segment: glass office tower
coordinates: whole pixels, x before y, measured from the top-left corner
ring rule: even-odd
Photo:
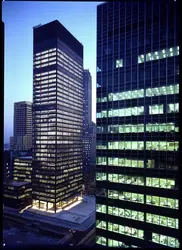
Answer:
[[[83,150],[82,137],[83,107],[83,46],[58,20],[47,24],[34,27],[34,47],[33,92],[33,161],[32,165],[33,171],[32,176],[33,198],[33,208],[40,209],[51,212],[56,212],[61,209],[77,200],[82,189],[83,178],[82,167],[82,148]]]
[[[112,247],[139,247],[143,248],[166,247],[179,247],[179,108],[179,16],[177,11],[179,7],[177,1],[172,0],[144,1],[130,1],[110,2],[99,5],[97,9],[97,147],[96,186],[98,190],[96,200],[96,244]]]

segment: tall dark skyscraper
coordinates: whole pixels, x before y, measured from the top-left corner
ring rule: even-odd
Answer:
[[[34,65],[33,74],[34,78],[33,93],[33,161],[32,165],[33,169],[32,181],[33,193],[33,207],[56,213],[60,209],[76,201],[82,190],[83,179],[82,166],[82,155],[83,143],[82,143],[83,129],[83,45],[57,20],[47,24],[34,27]]]
[[[161,246],[179,248],[179,242],[179,26],[178,1],[169,0],[144,1],[128,1],[110,2],[99,5],[97,9],[97,149],[96,186],[98,191],[96,199],[96,243],[101,245],[110,246],[153,248]]]
[[[93,124],[92,123],[92,78],[90,73],[89,70],[84,70],[83,73],[83,81],[84,95],[84,99],[83,118],[84,125],[88,124],[89,125]]]
[[[92,147],[92,138],[93,134],[92,117],[92,79],[89,70],[84,70],[83,75],[83,86],[84,90],[83,105],[83,169],[84,173],[86,173],[90,172],[91,163],[92,151],[91,153]]]

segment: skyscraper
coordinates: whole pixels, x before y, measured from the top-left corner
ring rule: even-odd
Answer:
[[[33,196],[33,207],[56,213],[60,209],[76,201],[82,190],[83,178],[82,168],[83,132],[83,45],[57,20],[47,24],[34,27],[34,46],[33,50],[34,56],[34,62],[33,75],[34,79],[33,92],[33,160],[32,164],[33,170],[32,178]]]
[[[99,5],[97,9],[97,149],[96,186],[98,191],[96,199],[96,243],[107,246],[136,247],[152,248],[164,246],[169,247],[179,247],[179,24],[178,1],[171,0],[149,1],[130,1],[110,2]]]
[[[84,104],[83,113],[83,121],[84,125],[91,125],[92,123],[92,78],[90,73],[89,70],[84,70],[83,73],[83,83],[84,93],[84,97],[83,106]]]
[[[89,70],[84,70],[83,73],[83,86],[84,90],[83,103],[83,170],[86,175],[90,170],[91,165],[91,161],[92,137],[93,133],[92,118],[92,79]]]
[[[14,103],[14,134],[12,139],[12,136],[10,142],[11,146],[11,149],[22,151],[26,151],[31,149],[32,147],[32,103],[30,102],[24,101],[22,102],[18,102]],[[12,149],[12,141],[14,145]]]

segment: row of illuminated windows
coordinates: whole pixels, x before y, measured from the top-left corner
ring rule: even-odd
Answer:
[[[38,85],[34,86],[34,93],[40,93],[47,92],[51,91],[56,90],[56,83],[51,84],[53,83],[49,84],[50,85]]]
[[[83,68],[81,64],[80,64],[75,60],[73,60],[73,58],[69,56],[67,56],[69,55],[65,53],[58,48],[58,52],[64,56],[66,58],[70,60],[73,64],[78,66],[82,71]]]
[[[105,181],[107,180],[114,183],[120,183],[134,185],[140,185],[144,186],[145,184],[145,177],[139,177],[127,175],[117,174],[108,174],[103,172],[97,172],[96,175],[96,180],[99,181]],[[148,177],[146,177],[146,186],[153,187],[163,188],[168,189],[174,189],[175,187],[175,180],[162,178]]]
[[[69,67],[79,74],[81,77],[82,75],[83,71],[83,67],[82,69],[80,65],[79,65],[80,67],[78,67],[78,65],[72,62],[73,61],[67,59],[64,55],[61,55],[63,54],[58,52],[58,61],[60,57],[60,61],[62,62]]]
[[[52,70],[54,71],[49,71],[37,74],[33,75],[36,77],[40,77],[39,80],[43,78],[41,77],[45,75],[55,74],[56,73],[56,70]],[[50,75],[49,77],[51,77]],[[56,76],[57,75],[55,75],[55,76]],[[38,79],[37,78],[37,80],[38,80]]]
[[[104,110],[100,112],[97,112],[97,113],[96,117],[99,118],[116,117],[131,116],[135,116],[144,115],[144,106],[139,106],[141,107],[135,107],[119,109]],[[160,105],[150,105],[149,108],[149,113],[150,115],[157,114],[163,114],[164,112],[164,105],[162,104],[158,104]],[[174,113],[179,112],[179,103],[175,103],[171,104],[167,104],[167,113]]]
[[[128,209],[125,209],[117,207],[112,206],[108,206],[108,214],[110,215],[114,215],[114,216],[127,218],[139,221],[144,221],[144,213],[142,212],[137,211]],[[146,216],[146,222],[163,226],[178,229],[179,227],[179,220],[174,218],[147,213]],[[107,206],[102,204],[96,204],[96,212],[105,213],[106,215],[107,211]]]
[[[120,150],[144,150],[144,141],[116,141],[106,142],[98,141],[97,144],[96,148],[99,149]],[[146,144],[146,150],[165,151],[178,151],[179,147],[179,142],[175,142],[157,141],[147,141]]]
[[[37,85],[35,86],[40,85],[44,85],[41,87],[43,87],[47,86],[43,84],[49,83],[56,82],[56,78],[52,78],[50,79],[44,80],[37,82],[34,81],[34,85]]]
[[[67,144],[67,145],[71,144],[75,144],[75,140],[73,141],[68,141],[64,140],[60,141],[56,140],[57,141],[53,140],[52,141],[50,140],[48,141],[43,141],[44,144],[52,144],[50,143],[54,144],[58,143],[63,144]],[[41,141],[36,141],[37,144],[41,144],[43,142]],[[79,144],[80,143],[76,144],[79,145]]]
[[[113,232],[125,235],[127,235],[138,238],[143,239],[144,239],[144,231],[139,229],[134,228],[113,223],[100,220],[96,220],[96,228],[100,228],[101,229],[106,230],[107,227],[107,230]]]
[[[20,167],[18,166],[25,166],[23,167],[30,166],[31,166],[32,163],[30,162],[22,162],[20,161],[19,163],[19,160],[15,160],[14,163],[15,168],[16,166]]]
[[[125,248],[127,247],[136,248],[138,247],[134,245],[130,245],[130,246],[126,244],[123,242],[111,239],[108,239],[108,246],[111,247],[119,247]],[[105,246],[107,245],[107,241],[105,237],[97,235],[96,238],[96,244],[102,245]]]
[[[30,194],[28,193],[26,194],[24,194],[17,197],[20,199],[30,196]]]
[[[44,56],[46,58],[44,59],[39,59],[39,61],[37,57],[35,61],[34,59],[34,65],[41,64],[49,61],[56,60],[56,57],[51,57],[56,55],[56,52],[52,53],[51,53]]]
[[[108,206],[108,213],[109,215],[113,215],[115,216],[127,218],[135,220],[144,221],[144,213],[142,212],[137,211],[128,209],[124,209],[117,207]],[[107,206],[105,205],[100,204],[96,204],[96,212],[105,213],[107,213]]]
[[[55,130],[55,132],[46,131],[48,130],[41,128],[43,129],[38,129],[36,128],[37,135],[57,135],[55,134],[60,135],[68,135],[72,136],[70,135],[75,135],[75,133],[80,133],[83,131],[80,129],[73,129],[74,127],[73,125],[70,129],[69,127],[67,128],[62,126],[62,132],[57,132],[57,134]],[[68,132],[72,132],[73,133],[68,133]]]
[[[64,83],[63,85],[63,81],[62,81],[58,79],[58,81],[57,82],[62,84],[58,84],[58,91],[61,93],[63,93],[69,96],[75,96],[77,99],[82,100],[83,95],[81,94],[83,94],[81,90],[77,90],[75,94],[75,89],[69,87],[71,86],[67,83]],[[64,92],[63,90],[64,88]]]
[[[114,166],[125,167],[129,167],[144,168],[144,161],[142,160],[137,160],[125,158],[112,157],[108,157],[105,156],[101,157],[97,157],[96,161],[97,163],[97,165],[103,165]],[[150,168],[154,168],[154,160],[148,160],[147,163],[147,167]]]
[[[30,179],[24,178],[23,181],[28,182],[30,182]],[[19,182],[19,178],[17,177],[12,178],[15,180],[18,180]]]
[[[162,197],[154,196],[147,195],[146,198],[146,204],[156,206],[165,207],[169,208],[178,209],[179,207],[179,201],[176,199],[166,198]]]
[[[71,88],[75,90],[76,92],[83,91],[83,86],[80,81],[76,80],[77,79],[72,78],[58,70],[57,73],[58,79],[60,79],[62,84],[64,84],[65,81],[69,86],[69,88]],[[75,89],[75,86],[77,86],[77,89]],[[65,86],[67,86],[66,84]]]
[[[6,188],[9,190],[14,190],[16,188],[9,186]]]
[[[59,85],[58,87],[58,94],[64,94],[64,96],[68,98],[73,97],[74,97],[74,96],[78,98],[79,96],[79,100],[82,100],[82,95],[78,95],[74,93],[76,92],[72,90],[69,90],[68,84],[67,87],[66,85],[63,89],[61,85],[61,89]]]
[[[17,196],[10,195],[6,194],[4,194],[4,198],[5,197],[13,199],[17,199]]]
[[[50,102],[53,103],[55,103],[51,101],[51,100],[54,100],[56,103],[56,99],[61,101],[61,105],[72,108],[78,110],[82,110],[83,106],[81,102],[77,103],[77,102],[73,102],[74,98],[72,96],[72,100],[70,97],[65,98],[67,97],[63,94],[59,94],[55,95],[52,96],[53,93],[51,93],[51,96],[49,96],[45,97],[41,95],[39,98],[37,97],[33,100],[35,100],[35,104],[38,105],[50,103]],[[73,104],[74,103],[74,105],[70,105],[68,104]],[[80,108],[77,108],[78,107]]]
[[[81,97],[82,99],[83,95],[83,91],[78,84],[76,86],[78,87],[75,89],[75,85],[73,85],[69,83],[65,82],[58,77],[58,78],[57,82],[60,83],[62,88],[63,88],[68,91],[69,91],[69,93],[75,94],[75,90],[76,92],[76,96],[78,97]],[[59,88],[59,84],[58,85]]]
[[[33,56],[41,56],[48,53],[56,51],[56,48],[51,48],[51,49],[37,53]]]
[[[61,116],[58,117],[63,118],[61,119],[57,118],[57,119],[52,116],[52,119],[50,116],[46,118],[41,119],[40,118],[42,118],[42,116],[39,118],[38,116],[35,116],[36,121],[40,122],[40,121],[49,123],[53,122],[52,123],[56,122],[59,123],[65,122],[63,123],[68,123],[65,119],[68,117],[68,112],[66,112],[62,111]],[[81,117],[76,114],[72,113],[69,114],[71,116],[68,118],[72,118],[73,121],[75,116],[75,118]],[[71,126],[65,125],[66,126],[72,128],[77,126],[69,125]],[[77,127],[78,129],[78,126]]]
[[[166,227],[178,229],[179,227],[179,220],[177,219],[164,216],[162,216],[154,214],[147,213],[146,216],[146,222],[159,225],[161,226],[165,226]]]
[[[25,174],[21,174],[20,171],[14,170],[13,172],[13,176],[23,177],[27,177],[27,173],[29,175],[32,173],[30,171],[26,171],[22,172]]]
[[[61,100],[65,100],[63,101],[67,100],[68,103],[73,104],[76,106],[81,107],[83,111],[83,103],[81,98],[78,99],[74,96],[70,94],[68,96],[68,92],[63,91],[60,93],[59,91],[57,94],[58,99]]]
[[[158,244],[164,245],[175,248],[179,248],[180,246],[179,240],[173,237],[171,237],[164,235],[156,233],[152,233],[152,241],[156,243],[160,243]]]
[[[56,58],[51,58],[48,63],[40,64],[35,66],[35,68],[39,68],[48,66],[56,64],[56,60],[52,61],[52,60]]]
[[[97,112],[97,113],[96,117],[99,118],[116,117],[120,116],[120,117],[124,116],[128,116],[135,115],[133,116],[143,115],[144,113],[144,107],[142,106],[140,107],[135,107],[122,109],[108,110],[109,111],[105,110],[101,111],[102,112]]]
[[[73,115],[73,113],[70,113],[70,115],[68,118],[66,115],[65,119],[69,120],[68,121],[64,121],[64,123],[68,123],[71,124],[71,122],[75,121],[78,123],[74,123],[78,125],[81,124],[81,115]],[[41,121],[45,123],[39,123],[40,121],[39,119],[37,120],[38,119],[34,120],[37,124],[36,123],[36,127],[42,127],[53,126],[56,124],[52,121],[47,121],[46,120],[45,118],[44,121],[43,120]],[[62,122],[58,123],[57,121],[57,126],[59,129],[59,126],[62,127]],[[64,119],[64,115],[62,118]],[[52,125],[51,123],[52,122]]]
[[[118,125],[101,126],[97,126],[97,133],[143,133],[144,131],[144,124],[126,124],[120,125],[116,124]],[[179,132],[179,127],[176,127],[174,123],[155,123],[153,124],[146,124],[146,132]]]
[[[108,190],[108,194],[107,191],[105,189],[101,189],[100,192],[97,193],[97,196],[106,197],[107,197],[111,199],[123,200],[133,202],[140,203],[144,203],[144,195],[142,194],[127,192],[120,191],[114,190]],[[146,198],[146,204],[156,206],[163,207],[167,207],[173,209],[179,209],[179,203],[178,199],[162,197],[147,195]]]
[[[178,94],[179,92],[179,84],[175,84],[175,85],[164,86],[152,88],[148,88],[146,89],[146,93],[145,95],[144,89],[135,90],[131,91],[127,91],[118,93],[109,93],[108,95],[108,99],[106,96],[101,98],[97,98],[97,103],[101,102],[114,101],[131,99],[140,98],[156,96],[165,95]]]
[[[178,56],[179,54],[179,46],[175,47],[173,47],[169,48],[154,52],[146,53],[148,54],[138,56],[138,63],[142,63],[155,60],[163,59],[167,57]]]
[[[64,68],[72,74],[73,74],[77,77],[81,79],[83,79],[83,75],[78,72],[80,71],[77,71],[70,67],[66,66],[65,62],[64,64],[63,62],[59,57],[58,60],[58,65],[59,65]]]

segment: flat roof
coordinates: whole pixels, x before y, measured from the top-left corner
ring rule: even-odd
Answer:
[[[6,181],[2,184],[6,185],[19,187],[25,185],[30,184],[30,182],[25,182],[15,181],[11,180],[13,181]]]
[[[32,156],[23,156],[19,157],[14,158],[16,159],[28,160],[32,160]]]

